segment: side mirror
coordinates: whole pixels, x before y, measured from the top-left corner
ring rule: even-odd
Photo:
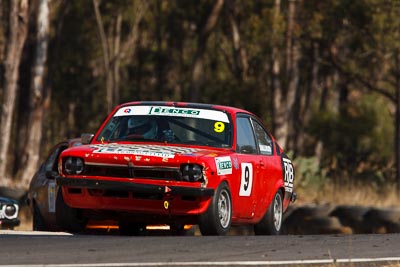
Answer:
[[[85,133],[81,135],[81,141],[83,145],[89,144],[94,136],[94,134],[89,133]]]

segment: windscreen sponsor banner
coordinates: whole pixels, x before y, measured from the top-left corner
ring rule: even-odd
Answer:
[[[105,145],[91,145],[91,147],[96,149],[92,153],[113,154],[127,154],[145,156],[150,156],[166,158],[174,158],[176,154],[187,154],[194,153],[199,150],[194,148],[178,147],[169,146],[147,145],[132,145],[110,144]]]
[[[114,116],[120,116],[143,115],[155,115],[162,116],[185,117],[190,117],[224,122],[229,124],[229,120],[227,114],[221,111],[204,109],[186,108],[181,107],[163,106],[128,106],[120,109],[116,112]]]

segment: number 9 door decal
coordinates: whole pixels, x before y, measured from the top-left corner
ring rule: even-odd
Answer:
[[[251,196],[253,177],[253,167],[251,163],[241,163],[241,180],[239,196]]]

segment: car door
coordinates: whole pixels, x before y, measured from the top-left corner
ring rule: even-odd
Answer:
[[[275,193],[276,184],[280,178],[282,180],[282,170],[281,157],[274,149],[274,143],[271,137],[259,121],[255,118],[251,118],[252,125],[254,130],[257,146],[259,153],[259,161],[262,166],[260,170],[258,179],[260,179],[259,186],[259,193],[258,191],[259,198],[258,205],[255,211],[256,216],[262,216],[267,208],[268,208],[269,204]]]
[[[260,187],[263,181],[258,176],[263,172],[262,169],[264,168],[263,163],[259,158],[255,137],[249,115],[239,115],[236,119],[236,155],[233,161],[234,168],[236,171],[236,188],[232,188],[232,194],[236,194],[233,198],[237,200],[235,204],[234,202],[237,217],[243,219],[253,219],[258,202]]]
[[[55,175],[58,174],[58,159],[62,151],[68,147],[68,143],[60,143],[53,148],[50,153],[47,159],[43,163],[40,167],[39,171],[35,175],[31,183],[30,189],[33,200],[34,209],[36,208],[40,213],[40,214],[48,226],[55,225],[56,222],[55,215],[56,185],[55,180]]]

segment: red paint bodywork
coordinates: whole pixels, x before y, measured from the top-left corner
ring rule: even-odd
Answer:
[[[90,189],[79,186],[62,186],[62,191],[66,204],[72,207],[87,210],[107,216],[144,216],[148,222],[157,222],[162,218],[180,218],[187,222],[196,222],[196,216],[206,211],[212,198],[209,194],[188,195],[183,196],[173,190],[192,188],[196,190],[202,188],[215,190],[222,181],[227,181],[232,197],[232,224],[248,223],[253,224],[259,222],[267,210],[275,193],[280,189],[284,195],[283,209],[286,210],[290,202],[291,192],[286,192],[284,183],[281,157],[283,153],[273,138],[273,156],[241,154],[236,152],[236,114],[246,114],[260,121],[254,114],[241,109],[224,106],[169,102],[157,102],[156,105],[164,105],[178,107],[210,108],[216,110],[221,110],[228,114],[234,130],[232,148],[217,148],[211,147],[175,144],[136,142],[103,143],[97,140],[98,136],[108,120],[112,118],[114,113],[122,107],[137,105],[152,105],[152,102],[132,102],[118,106],[110,114],[94,136],[90,144],[69,148],[62,152],[59,164],[61,179],[84,179],[94,184],[99,181],[134,185],[139,186],[153,186],[159,189],[158,193],[143,196],[127,189],[124,195],[105,195],[106,189]],[[207,183],[140,178],[109,177],[100,175],[96,176],[70,175],[63,173],[62,168],[63,159],[70,156],[83,158],[86,163],[97,165],[126,165],[130,162],[139,167],[144,166],[178,168],[183,163],[197,163],[204,167],[203,174],[207,179]],[[146,147],[151,146],[162,147],[166,150],[184,149],[193,148],[196,152],[184,153],[176,153],[174,157],[167,159],[157,156],[138,156],[134,154],[107,154],[93,153],[98,147],[117,146],[128,146],[132,145]],[[242,171],[240,163],[247,163],[252,165],[253,173],[253,182],[250,196],[239,196]],[[232,169],[232,174],[217,175],[215,157],[230,157],[233,164]],[[121,186],[116,191],[121,194]]]

